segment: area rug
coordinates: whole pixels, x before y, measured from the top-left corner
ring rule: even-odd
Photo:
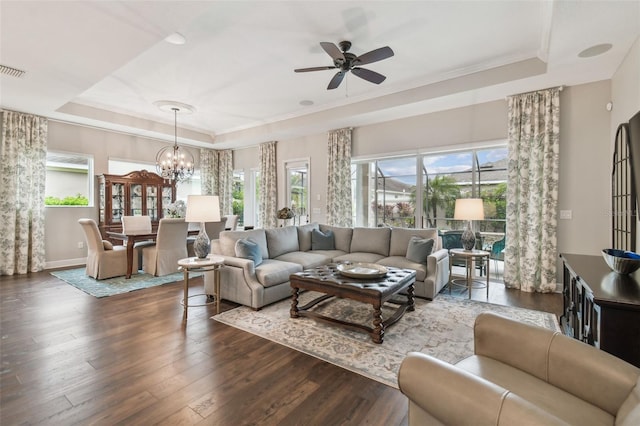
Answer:
[[[54,276],[83,291],[88,294],[98,298],[106,297],[151,287],[183,280],[183,273],[179,272],[159,277],[141,272],[133,275],[128,280],[123,276],[100,280],[96,280],[90,277],[85,274],[85,268],[74,269],[55,271],[49,272]],[[190,279],[202,274],[199,273],[190,273]]]
[[[290,319],[289,315],[290,301],[285,300],[257,311],[247,307],[241,307],[218,314],[213,319],[297,350],[357,373],[390,386],[397,388],[397,376],[400,364],[408,352],[417,351],[425,353],[447,362],[454,363],[473,354],[473,326],[476,316],[482,312],[491,312],[532,324],[560,331],[555,314],[481,302],[440,294],[433,302],[416,298],[416,311],[406,312],[402,319],[386,330],[383,344],[373,344],[369,335],[345,329],[309,318]],[[362,324],[370,325],[371,306],[345,299],[335,298],[316,306],[322,313]],[[300,306],[320,294],[313,292],[306,292],[300,295]],[[382,315],[386,318],[393,309],[385,308]]]

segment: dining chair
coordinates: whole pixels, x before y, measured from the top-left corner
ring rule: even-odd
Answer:
[[[123,232],[124,234],[143,233],[151,233],[152,231],[151,216],[123,216],[122,218]],[[138,259],[138,268],[142,267],[143,263],[142,254],[142,247],[149,247],[155,245],[155,240],[148,240],[146,241],[139,241],[134,244],[134,254]],[[137,268],[132,272],[137,273]]]
[[[178,268],[177,261],[188,256],[186,242],[188,231],[188,222],[185,222],[184,218],[162,218],[159,222],[156,241],[155,245],[142,248],[143,258],[143,269],[145,273],[151,274],[157,276],[162,276],[177,272]]]
[[[494,260],[495,274],[498,275],[498,261],[504,261],[504,252],[506,240],[506,236],[492,244],[490,252],[490,259]]]
[[[227,230],[231,230],[233,231],[237,229],[238,215],[226,215],[226,222],[225,229]]]
[[[127,262],[126,247],[122,246],[114,246],[108,241],[102,239],[100,232],[96,223],[93,219],[83,218],[78,220],[84,231],[88,249],[86,265],[86,274],[98,280],[126,275],[127,271]],[[137,268],[137,258],[134,258],[134,268]]]

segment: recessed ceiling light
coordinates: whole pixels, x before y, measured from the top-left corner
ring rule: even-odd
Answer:
[[[592,46],[582,51],[577,56],[583,58],[593,57],[604,53],[608,51],[612,48],[612,44],[608,43],[603,43],[605,44],[600,44]]]
[[[186,43],[186,38],[181,34],[177,32],[171,34],[164,39],[167,42],[176,45],[182,45]]]
[[[314,104],[315,103],[311,100],[303,100],[298,103],[302,106],[310,106]]]
[[[190,114],[196,111],[196,108],[190,105],[178,102],[166,100],[163,100],[154,102],[154,105],[158,107],[161,110],[167,112],[172,112],[175,110],[183,114]]]

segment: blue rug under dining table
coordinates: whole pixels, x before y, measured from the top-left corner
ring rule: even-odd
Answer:
[[[144,273],[141,271],[137,274],[132,275],[130,279],[126,279],[125,276],[121,276],[102,280],[97,280],[86,275],[84,266],[82,268],[53,271],[49,272],[54,276],[83,291],[88,294],[98,298],[106,297],[170,283],[183,280],[183,273],[179,272],[159,277]],[[191,273],[190,278],[199,276],[202,273]]]

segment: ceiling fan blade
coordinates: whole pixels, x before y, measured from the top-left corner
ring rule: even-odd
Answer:
[[[345,59],[344,55],[341,51],[334,43],[328,42],[320,42],[321,47],[325,50],[325,52],[331,56],[334,60],[339,60],[344,61]]]
[[[294,72],[303,72],[317,71],[333,69],[337,68],[334,66],[323,66],[321,67],[313,67],[307,68],[295,69]]]
[[[346,73],[342,71],[337,72],[332,79],[327,87],[327,90],[331,90],[336,88],[339,86],[343,79]]]
[[[363,79],[373,83],[378,84],[382,83],[387,77],[378,73],[367,69],[361,68],[356,67],[351,70],[353,74]]]
[[[363,65],[368,64],[382,60],[394,56],[393,50],[387,46],[370,51],[358,57],[353,61],[358,65]]]

